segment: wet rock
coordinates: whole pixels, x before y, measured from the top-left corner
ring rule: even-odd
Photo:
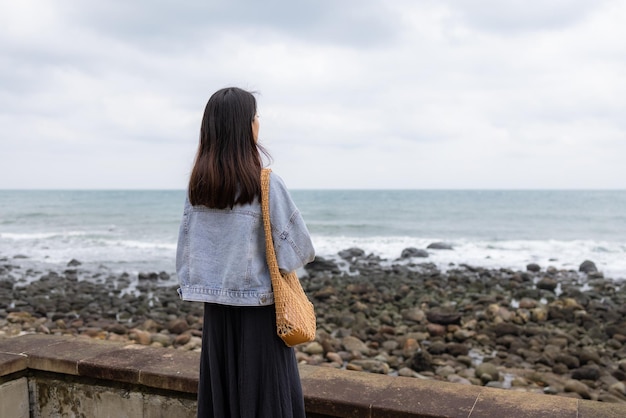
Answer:
[[[326,354],[326,358],[330,361],[341,365],[342,363],[343,365],[343,358],[337,353],[333,352],[329,352]]]
[[[460,320],[462,315],[458,312],[435,308],[426,312],[426,316],[429,322],[436,324],[444,325],[455,324],[460,324]]]
[[[418,350],[411,358],[408,363],[408,366],[413,370],[417,372],[431,371],[433,370],[432,357],[427,351],[423,350]]]
[[[398,371],[398,375],[400,376],[407,377],[416,377],[419,375],[415,371],[407,367],[403,367]]]
[[[373,359],[357,359],[350,362],[350,364],[357,367],[364,371],[372,373],[385,374],[385,375],[389,373],[389,365],[385,362]]]
[[[541,268],[538,264],[534,263],[531,263],[526,266],[527,271],[534,272],[538,272],[542,269]]]
[[[402,355],[407,358],[408,358],[412,357],[415,353],[422,349],[421,348],[421,347],[417,340],[413,338],[408,338],[405,342],[402,349]]]
[[[303,351],[308,354],[312,355],[317,354],[322,354],[324,353],[324,349],[322,345],[318,342],[314,341],[314,342],[309,343],[304,347]]]
[[[436,242],[429,244],[426,249],[443,250],[453,250],[453,246],[451,244],[443,242]]]
[[[559,354],[555,357],[555,361],[564,365],[569,369],[574,369],[580,367],[580,361],[577,357],[564,353],[560,354]]]
[[[446,344],[442,341],[433,341],[428,347],[428,352],[433,355],[440,355],[446,353],[447,349],[447,348]]]
[[[186,331],[189,330],[189,325],[186,320],[187,319],[179,319],[181,318],[170,321],[167,325],[167,329],[170,333],[175,334],[181,334]]]
[[[128,330],[125,326],[121,324],[115,323],[106,328],[107,331],[110,332],[120,335],[127,334]]]
[[[613,337],[616,335],[626,335],[626,321],[624,322],[616,323],[606,326],[606,333],[609,337]]]
[[[622,399],[626,400],[626,382],[617,382],[612,384],[609,388],[609,392],[618,396]]]
[[[598,366],[592,365],[587,365],[572,371],[572,379],[581,380],[585,380],[594,381],[600,379],[600,370]]]
[[[347,336],[342,339],[342,344],[345,350],[349,352],[358,352],[363,354],[367,354],[370,350],[364,342],[357,338],[353,336]]]
[[[159,275],[155,272],[151,272],[147,273],[143,272],[139,272],[141,273],[138,273],[138,279],[141,281],[156,281],[159,279]]]
[[[426,315],[424,311],[417,307],[414,307],[407,309],[402,312],[402,318],[405,320],[413,322],[418,323],[422,322],[426,317]]]
[[[445,336],[447,332],[445,327],[446,326],[438,324],[430,323],[426,326],[428,333],[431,337],[438,337]]]
[[[332,261],[319,256],[316,256],[313,262],[310,263],[305,266],[305,270],[312,272],[326,272],[339,273],[339,269],[336,263]]]
[[[579,267],[579,271],[587,274],[594,273],[598,272],[598,270],[594,262],[593,262],[589,260],[585,260]]]
[[[36,319],[30,312],[26,311],[18,311],[16,312],[11,312],[6,315],[6,319],[8,323],[22,324],[23,326],[34,323]]]
[[[192,335],[189,333],[184,333],[174,337],[173,342],[174,346],[183,346],[187,344],[191,341]]]
[[[435,371],[436,375],[446,378],[451,375],[455,373],[455,369],[450,365],[446,365],[442,367],[438,367]]]
[[[464,356],[468,354],[469,352],[469,346],[465,345],[466,344],[454,343],[448,343],[446,346],[446,352],[451,355],[455,357],[460,356]]]
[[[405,248],[402,252],[400,257],[401,259],[414,258],[412,257],[419,258],[427,258],[429,255],[427,251],[422,249],[418,249],[414,247],[408,247],[410,248]]]
[[[521,334],[521,328],[517,325],[510,323],[498,323],[491,327],[491,329],[496,336],[499,337],[509,335],[517,336]]]
[[[570,379],[565,383],[564,390],[566,392],[571,392],[575,393],[579,395],[585,399],[591,399],[591,395],[590,388],[585,384],[579,381],[574,379]]]
[[[458,375],[454,374],[449,376],[448,375],[447,379],[449,382],[454,383],[466,385],[472,385],[473,383],[468,379]]]
[[[481,380],[485,384],[491,381],[499,381],[500,375],[497,366],[491,363],[485,362],[477,366],[475,370],[475,376]]]
[[[313,296],[317,299],[323,300],[331,297],[336,295],[337,293],[336,289],[332,286],[326,286],[321,289],[313,293]]]
[[[139,344],[144,345],[150,345],[152,341],[151,333],[149,332],[138,329],[133,329],[129,334],[129,338],[134,341],[135,341]]]
[[[471,330],[463,329],[459,329],[453,332],[453,337],[455,341],[462,342],[469,340],[475,337],[476,336],[476,332]]]
[[[164,347],[169,347],[172,343],[172,338],[168,335],[161,333],[154,333],[156,334],[152,334],[152,345],[156,345]]]
[[[71,259],[67,264],[68,267],[74,267],[82,265],[83,264],[79,261],[75,259]]]
[[[557,280],[554,279],[549,277],[544,277],[537,283],[537,287],[538,289],[547,290],[553,292],[557,288],[558,284]]]
[[[348,260],[352,260],[365,256],[365,251],[359,248],[354,247],[344,250],[341,251],[337,254],[343,259]]]

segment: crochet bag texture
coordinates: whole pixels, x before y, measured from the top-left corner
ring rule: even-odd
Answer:
[[[316,320],[313,304],[309,300],[304,292],[296,272],[282,273],[279,269],[276,257],[272,238],[269,205],[270,169],[263,169],[261,177],[261,196],[262,212],[265,235],[267,262],[271,278],[275,302],[277,333],[288,347],[315,340]]]

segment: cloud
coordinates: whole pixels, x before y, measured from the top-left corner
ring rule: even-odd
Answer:
[[[238,32],[248,37],[263,36],[267,31],[282,36],[315,43],[362,45],[384,42],[394,35],[393,20],[389,19],[390,13],[384,2],[367,0],[360,1],[357,8],[353,2],[338,2],[326,0],[290,2],[281,0],[270,0],[262,2],[244,1],[198,1],[182,3],[173,0],[153,1],[142,0],[130,2],[117,1],[103,2],[91,2],[86,5],[69,4],[66,10],[81,22],[85,28],[154,49],[160,48],[173,49],[184,48],[188,42],[201,43],[211,37],[219,37],[225,32]]]
[[[202,110],[211,92],[231,84],[258,91],[262,139],[275,157],[275,167],[291,187],[464,188],[625,188],[626,170],[616,156],[625,154],[626,52],[625,6],[619,1],[583,2],[550,2],[529,6],[521,2],[469,1],[354,1],[254,2],[174,1],[38,2],[27,0],[0,5],[0,121],[4,129],[0,159],[0,187],[62,187],[183,188],[195,150]],[[75,174],[91,169],[93,177]]]
[[[548,30],[562,30],[585,21],[595,12],[610,2],[601,0],[592,3],[584,0],[554,0],[530,4],[526,1],[520,0],[509,0],[505,2],[494,0],[449,0],[441,3],[446,5],[451,18],[459,20],[477,30],[515,35],[524,32],[529,32]]]

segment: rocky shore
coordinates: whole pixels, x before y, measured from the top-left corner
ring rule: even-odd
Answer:
[[[582,262],[579,271],[561,270],[549,266],[528,265],[525,271],[480,268],[466,265],[448,266],[445,271],[424,260],[425,250],[406,248],[398,260],[384,260],[352,247],[332,259],[318,258],[308,266],[302,283],[315,305],[318,318],[318,332],[316,341],[296,347],[299,361],[320,366],[502,388],[611,402],[626,402],[626,284],[603,277],[591,261]],[[203,305],[181,301],[168,273],[145,273],[133,278],[129,275],[84,270],[75,259],[60,271],[38,271],[22,267],[17,259],[0,258],[0,339],[28,333],[43,333],[125,341],[184,350],[200,350]]]

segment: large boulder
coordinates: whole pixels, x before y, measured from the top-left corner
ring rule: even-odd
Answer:
[[[593,262],[589,260],[585,260],[579,267],[579,271],[587,274],[594,273],[598,272],[598,270],[594,262]]]
[[[339,269],[337,265],[334,261],[325,259],[324,257],[316,256],[314,260],[310,263],[305,266],[305,270],[310,271],[322,272],[326,271],[328,272],[339,273]]]
[[[338,253],[341,258],[345,260],[353,260],[356,258],[362,257],[365,255],[365,251],[359,248],[353,247],[348,249],[343,250]]]
[[[436,242],[429,244],[426,249],[443,250],[453,250],[453,249],[452,245],[444,242]]]
[[[414,248],[415,247],[410,247],[404,249],[401,254],[401,259],[411,258],[414,257],[425,258],[429,256],[428,252],[426,250]]]
[[[542,269],[541,268],[537,263],[531,263],[526,266],[527,271],[534,272],[538,272]]]

